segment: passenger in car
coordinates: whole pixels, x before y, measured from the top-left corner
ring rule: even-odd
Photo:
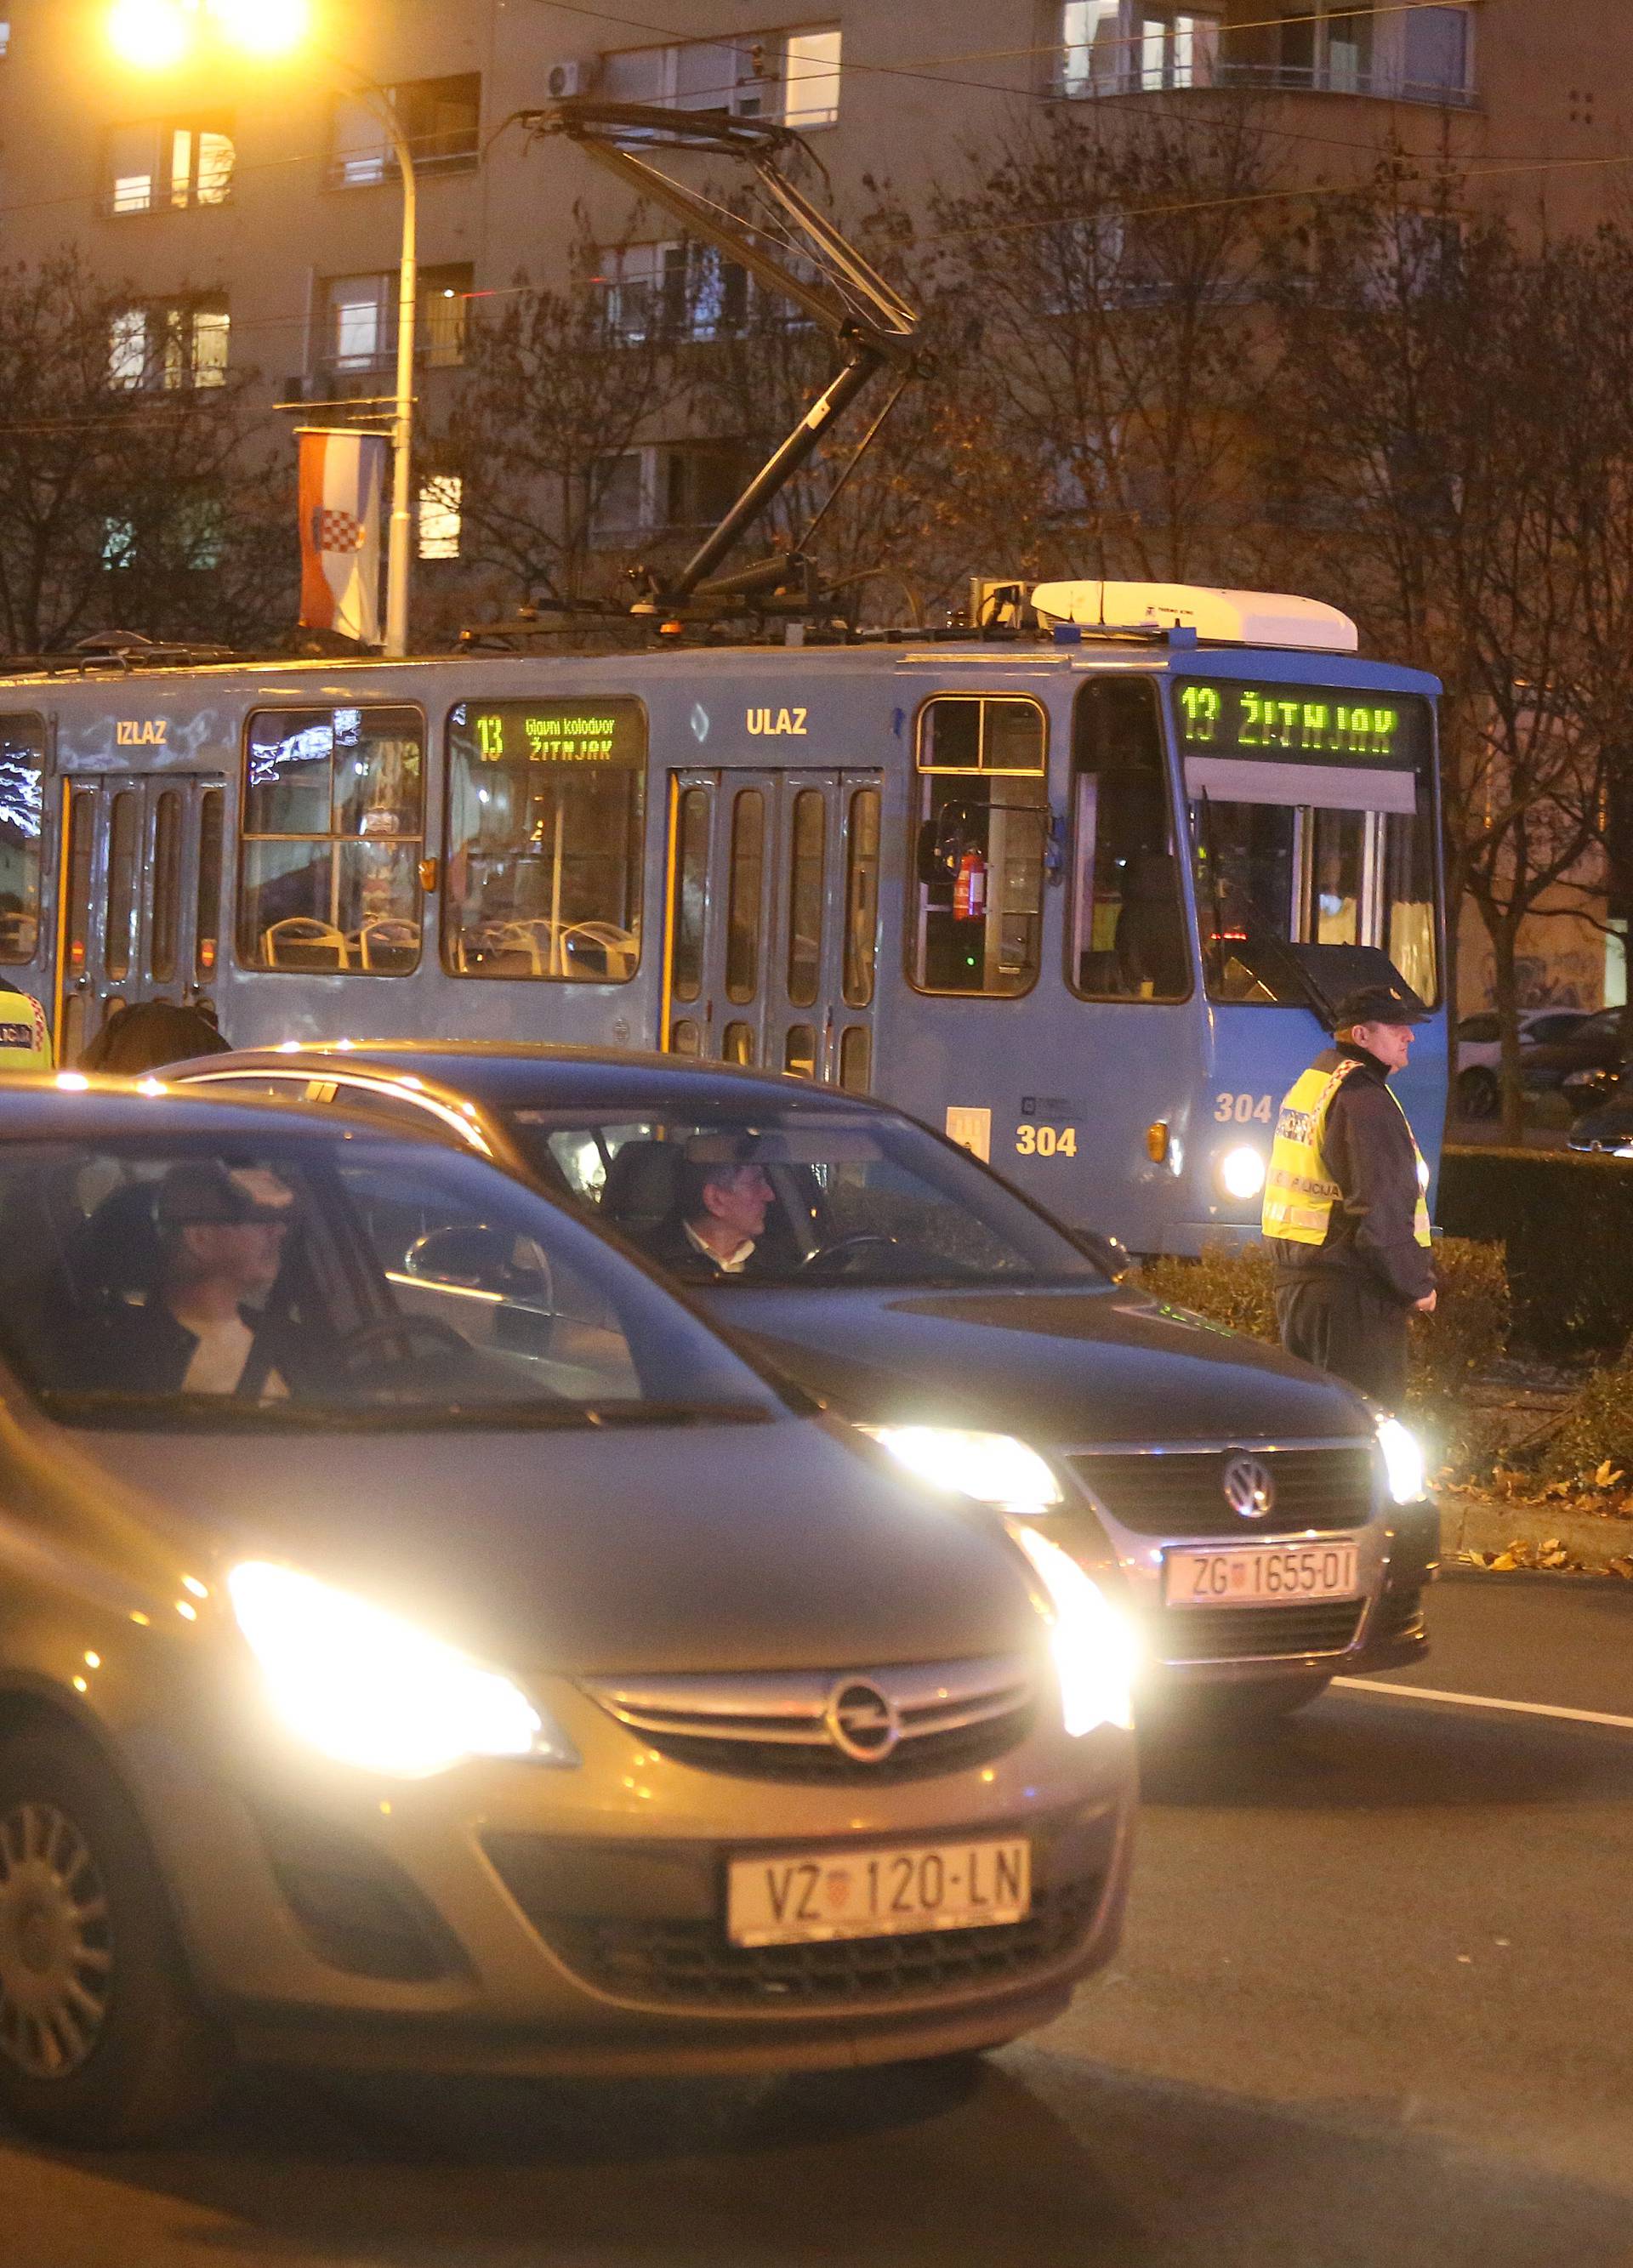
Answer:
[[[175,1166],[159,1186],[154,1201],[157,1257],[155,1281],[144,1300],[119,1303],[104,1316],[100,1363],[104,1388],[142,1395],[233,1394],[259,1400],[283,1398],[289,1392],[288,1372],[302,1369],[299,1335],[285,1318],[270,1322],[259,1309],[280,1277],[287,1235],[299,1217],[294,1195],[286,1183],[269,1169],[202,1163]]]
[[[647,1248],[653,1260],[683,1276],[707,1278],[743,1273],[765,1231],[767,1211],[776,1194],[764,1168],[756,1163],[687,1161],[679,1169],[676,1204],[649,1241]]]

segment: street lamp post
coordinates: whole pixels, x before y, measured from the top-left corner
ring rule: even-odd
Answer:
[[[403,205],[399,279],[395,387],[391,426],[393,492],[388,538],[385,653],[394,659],[407,653],[414,544],[413,455],[417,315],[417,185],[413,152],[387,88],[335,57],[325,56],[367,100],[381,120],[401,173]],[[286,61],[306,45],[312,13],[310,0],[111,0],[107,23],[111,47],[123,63],[144,72],[165,72],[201,59],[213,44],[247,57]]]

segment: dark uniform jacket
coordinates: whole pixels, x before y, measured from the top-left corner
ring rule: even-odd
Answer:
[[[1343,1060],[1357,1064],[1327,1107],[1321,1149],[1327,1173],[1341,1191],[1321,1247],[1270,1239],[1279,1283],[1290,1283],[1317,1272],[1356,1274],[1405,1307],[1414,1306],[1436,1288],[1431,1253],[1415,1240],[1414,1223],[1419,1190],[1413,1139],[1402,1112],[1388,1089],[1388,1072],[1368,1050],[1341,1042],[1317,1057],[1315,1069],[1331,1072]]]

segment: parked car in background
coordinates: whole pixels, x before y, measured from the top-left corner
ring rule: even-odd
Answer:
[[[1570,1149],[1633,1158],[1633,1089],[1627,1081],[1610,1079],[1608,1094],[1594,1098],[1593,1105],[1573,1122],[1567,1138]]]
[[[1455,1030],[1456,1068],[1454,1094],[1457,1115],[1474,1120],[1496,1116],[1501,1102],[1501,1021],[1495,1012],[1483,1012],[1461,1019]],[[1587,1011],[1542,1007],[1521,1011],[1516,1020],[1522,1056],[1534,1047],[1568,1039],[1587,1019]]]
[[[1052,2019],[1118,1941],[1134,1792],[1127,1630],[1099,1587],[1031,1519],[935,1485],[724,1340],[610,1238],[472,1154],[335,1114],[14,1079],[0,1108],[0,2114],[57,2141],[98,2145],[158,2135],[208,2105],[235,2051],[258,2059],[562,2075],[816,2068],[980,2051]],[[1020,1447],[988,1440],[977,1453],[1000,1469]]]
[[[1615,1074],[1623,1063],[1623,1009],[1615,1005],[1584,1017],[1572,1031],[1560,1038],[1527,1046],[1522,1058],[1522,1082],[1526,1094],[1538,1094],[1563,1091],[1567,1080],[1583,1074]]]
[[[1411,1436],[1349,1389],[1274,1350],[1163,1307],[1119,1274],[1127,1260],[1104,1239],[1066,1229],[972,1156],[893,1108],[794,1079],[663,1056],[486,1043],[338,1042],[206,1058],[164,1074],[197,1091],[291,1094],[388,1124],[427,1127],[579,1205],[667,1264],[690,1272],[692,1299],[854,1420],[884,1431],[951,1482],[1025,1501],[1090,1569],[1121,1569],[1162,1688],[1183,1687],[1235,1716],[1281,1714],[1315,1697],[1334,1675],[1408,1664],[1425,1653],[1424,1591],[1437,1557],[1438,1525]],[[742,1274],[691,1269],[682,1207],[690,1172],[713,1161],[759,1168],[768,1198]],[[1019,1436],[1030,1449],[995,1477],[972,1449],[943,1464],[950,1427]]]

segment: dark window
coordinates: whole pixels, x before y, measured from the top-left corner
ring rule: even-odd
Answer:
[[[1069,980],[1080,996],[1100,1000],[1181,999],[1191,990],[1180,873],[1155,688],[1129,678],[1102,678],[1085,686],[1078,696],[1074,721],[1074,883]]]
[[[140,847],[139,839],[140,805],[137,792],[128,789],[114,796],[110,814],[105,936],[104,971],[109,979],[122,980],[129,972],[132,957],[132,933],[136,907],[136,883]]]
[[[839,1083],[847,1092],[866,1093],[869,1088],[871,1071],[871,1033],[866,1026],[846,1027],[841,1038]]]
[[[858,790],[851,798],[847,830],[846,917],[843,981],[844,999],[849,1006],[869,1006],[875,991],[878,913],[881,799],[878,789]]]
[[[960,695],[933,697],[920,713],[917,750],[920,799],[915,850],[914,932],[909,955],[913,982],[923,990],[1014,996],[1029,990],[1038,974],[1047,828],[1046,720],[1041,706],[1028,698]]]
[[[182,798],[180,790],[165,790],[158,798],[154,819],[150,973],[154,980],[164,984],[173,981],[176,969],[181,887],[181,813]]]
[[[702,988],[707,904],[711,798],[706,788],[697,786],[685,790],[679,798],[674,890],[672,986],[676,1001],[693,1002]]]
[[[826,802],[821,790],[801,791],[794,799],[790,846],[788,960],[787,976],[788,998],[794,1006],[808,1006],[816,1001],[820,981],[824,928]]]
[[[729,1000],[742,1004],[754,998],[759,984],[760,927],[765,857],[765,797],[759,790],[743,790],[737,794],[733,808],[728,915],[726,990]]]
[[[451,712],[448,727],[447,884],[444,907],[443,956],[449,971],[462,976],[621,983],[633,976],[639,965],[647,736],[645,712],[637,700],[590,694],[568,702],[462,703]]]
[[[1456,1035],[1459,1042],[1484,1044],[1495,1042],[1500,1036],[1499,1019],[1494,1014],[1483,1013],[1466,1018],[1458,1025]]]
[[[722,1061],[741,1066],[753,1066],[757,1055],[755,1033],[747,1022],[731,1022],[726,1026],[722,1041]]]
[[[0,717],[0,964],[16,966],[33,961],[39,942],[42,864],[43,784],[46,733],[43,719],[34,716]]]
[[[421,895],[417,865],[423,853],[424,720],[411,709],[337,709],[257,712],[248,725],[238,943],[246,968],[305,972],[407,973],[418,964],[421,942]]]
[[[418,172],[469,169],[478,162],[480,138],[481,77],[477,73],[400,83],[385,91]],[[379,99],[360,94],[343,96],[336,100],[332,122],[329,180],[331,187],[370,186],[396,177],[399,170],[395,144],[381,112]]]
[[[814,1027],[807,1023],[790,1027],[786,1035],[783,1068],[787,1072],[814,1079],[816,1074],[816,1040]]]
[[[195,953],[196,975],[201,982],[209,982],[214,978],[218,961],[220,906],[225,828],[225,790],[206,790],[200,802],[198,866]]]

